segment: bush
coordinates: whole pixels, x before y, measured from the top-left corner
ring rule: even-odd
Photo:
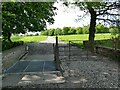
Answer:
[[[96,27],[96,33],[109,33],[109,29],[103,25],[102,24],[98,24]]]
[[[110,28],[109,31],[111,34],[112,35],[116,36],[119,32],[120,31],[116,28]]]
[[[80,27],[79,26],[76,30],[76,34],[83,34],[82,28]]]
[[[76,34],[76,29],[75,28],[71,28],[68,32],[70,34]]]
[[[70,27],[63,27],[62,34],[63,35],[68,35],[69,33]]]
[[[53,36],[54,34],[54,29],[47,30],[48,32],[48,36]]]
[[[88,34],[89,32],[89,24],[88,26],[84,26],[82,30],[83,34]]]
[[[41,31],[41,35],[48,35],[48,31],[47,30],[45,31]]]
[[[10,49],[14,47],[16,47],[24,44],[24,42],[22,41],[14,42],[10,43],[9,41],[2,41],[2,51]]]

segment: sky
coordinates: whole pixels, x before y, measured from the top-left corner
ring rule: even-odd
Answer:
[[[90,20],[90,17],[88,16],[82,20],[81,20],[78,22],[75,20],[78,19],[78,14],[79,16],[82,15],[82,16],[86,13],[84,11],[80,11],[79,8],[75,7],[77,8],[70,8],[64,7],[61,3],[61,2],[57,3],[56,3],[53,5],[59,9],[55,12],[57,12],[57,15],[54,16],[54,20],[55,20],[54,24],[51,25],[47,24],[47,28],[49,29],[50,28],[63,28],[64,26],[77,27],[82,27],[89,24]]]

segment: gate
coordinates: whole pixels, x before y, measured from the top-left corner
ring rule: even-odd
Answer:
[[[81,61],[88,60],[103,60],[104,57],[107,57],[113,59],[119,59],[120,57],[120,49],[119,49],[115,47],[120,45],[118,45],[119,43],[114,41],[114,39],[109,41],[107,40],[98,40],[93,43],[93,51],[90,51],[90,47],[91,48],[88,42],[89,41],[75,40],[69,41],[69,43],[65,45],[59,45],[59,58],[61,61],[65,61],[64,60],[69,62],[70,61],[76,61],[81,60],[79,61],[83,60]],[[112,45],[112,49],[111,47],[107,47],[103,45],[102,44],[104,43],[108,45],[112,44],[110,45]],[[94,57],[98,56],[97,57],[97,58]]]
[[[93,58],[91,57],[95,55],[95,53],[90,52],[88,47],[85,48],[82,43],[84,42],[81,40],[75,40],[73,41],[69,41],[69,43],[65,45],[60,45],[59,48],[59,58],[61,61],[65,61],[64,60],[68,62],[73,61],[79,61],[77,60],[83,61],[87,60],[91,58]]]

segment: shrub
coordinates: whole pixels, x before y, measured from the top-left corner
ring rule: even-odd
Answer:
[[[79,28],[76,28],[76,34],[83,34],[82,28],[81,27],[77,27]]]
[[[70,27],[63,27],[62,34],[64,35],[68,35],[69,33]]]
[[[109,31],[112,35],[117,36],[115,35],[119,33],[119,30],[116,28],[110,28]]]
[[[85,34],[88,34],[89,32],[89,24],[88,26],[84,26],[82,31],[84,35]]]
[[[48,31],[47,30],[45,31],[41,31],[41,35],[48,35]]]
[[[96,27],[96,33],[109,33],[109,29],[103,25],[102,24],[98,24]]]
[[[53,36],[54,34],[54,29],[47,30],[48,32],[48,36]]]
[[[10,43],[9,41],[2,41],[2,51],[7,50],[11,48],[19,46],[24,44],[24,42],[22,41],[14,42]]]
[[[71,28],[68,32],[70,34],[76,34],[76,29],[75,28]]]

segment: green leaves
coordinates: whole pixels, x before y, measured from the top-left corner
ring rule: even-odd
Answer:
[[[51,23],[49,24],[53,24],[54,22],[53,15],[54,17],[55,13],[54,10],[57,8],[53,7],[54,2],[7,2],[2,4],[2,23],[3,29],[2,33],[3,31],[3,36],[7,36],[7,33],[25,33],[27,31],[40,31],[45,29],[46,27],[46,22]]]

